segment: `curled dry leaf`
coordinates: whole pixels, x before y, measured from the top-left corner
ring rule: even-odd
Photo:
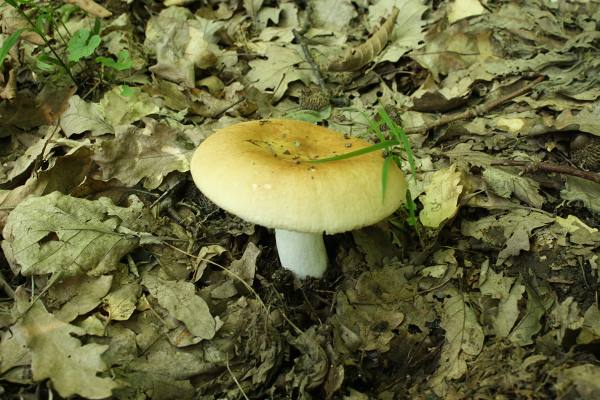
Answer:
[[[377,55],[381,52],[388,42],[393,30],[399,11],[396,7],[394,7],[389,18],[386,20],[375,34],[365,42],[354,49],[349,49],[345,55],[339,60],[332,62],[327,69],[334,72],[354,71],[359,69],[371,61]]]
[[[113,14],[105,8],[99,4],[92,0],[63,0],[67,3],[76,5],[86,12],[93,16],[103,18],[107,18]]]

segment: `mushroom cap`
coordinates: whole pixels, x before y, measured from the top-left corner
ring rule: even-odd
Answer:
[[[255,224],[273,228],[304,232],[338,233],[373,224],[392,214],[404,202],[406,190],[404,175],[394,163],[389,164],[385,198],[382,198],[382,170],[384,161],[381,152],[377,151],[343,160],[319,163],[313,163],[308,161],[339,155],[366,147],[371,144],[358,138],[347,137],[335,131],[302,121],[273,119],[238,123],[218,130],[202,142],[193,155],[191,163],[191,171],[195,184],[209,199],[225,210]]]

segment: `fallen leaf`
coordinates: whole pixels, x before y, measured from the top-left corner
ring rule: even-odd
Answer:
[[[18,205],[9,215],[3,233],[5,239],[2,243],[2,247],[14,270],[19,270],[25,276],[53,273],[61,274],[66,277],[87,273],[91,275],[99,275],[114,270],[119,264],[122,257],[137,246],[139,239],[132,230],[142,227],[142,220],[136,219],[142,211],[140,202],[135,207],[125,208],[115,206],[106,198],[95,201],[74,198],[55,192],[45,196],[30,198]],[[121,232],[129,225],[127,233]]]
[[[82,99],[78,96],[73,96],[69,101],[69,105],[67,109],[60,119],[60,126],[67,137],[87,131],[89,131],[94,135],[100,135],[108,133],[114,133],[114,127],[105,120],[104,115],[104,111],[101,105],[97,103],[87,102]]]
[[[253,243],[249,242],[241,258],[237,260],[232,261],[229,270],[236,278],[241,280],[252,287],[256,270],[256,261],[261,252],[259,248]]]
[[[430,379],[431,384],[438,395],[445,393],[447,381],[459,379],[467,372],[467,361],[471,360],[479,354],[483,348],[484,336],[483,330],[479,323],[473,307],[466,300],[466,295],[452,288],[448,296],[444,301],[441,325],[445,332],[445,342],[440,355],[439,367]]]
[[[577,344],[587,344],[600,341],[600,311],[596,305],[591,305],[585,312],[583,317],[584,317],[582,328],[577,338]]]
[[[486,12],[486,11],[478,0],[454,0],[448,4],[448,23],[452,24],[462,19],[468,18],[474,16],[480,15]]]
[[[439,227],[444,221],[453,217],[458,210],[458,200],[464,186],[460,184],[461,180],[461,173],[456,170],[456,166],[452,165],[450,167],[436,171],[433,175],[429,184],[425,190],[425,194],[419,197],[420,200],[423,205],[423,209],[418,216],[424,226],[435,228]]]
[[[369,7],[368,18],[370,31],[374,31],[374,27],[380,25],[380,21],[388,17],[393,7],[397,7],[400,11],[391,37],[391,41],[376,59],[376,62],[396,62],[405,54],[411,50],[421,47],[425,39],[423,28],[426,22],[422,16],[429,8],[419,0],[380,0]]]
[[[322,28],[333,31],[346,33],[350,28],[350,21],[358,15],[354,7],[354,6],[350,0],[311,0],[312,6],[312,12],[311,17],[315,27]]]
[[[591,399],[600,398],[600,381],[597,376],[600,376],[600,367],[592,364],[583,364],[568,368],[559,372],[556,386],[558,398],[564,398],[567,396],[577,396],[573,392],[573,387],[581,399]]]
[[[587,208],[596,213],[600,213],[600,184],[585,179],[572,176],[568,176],[566,179],[565,187],[560,194],[562,199],[569,201],[581,200]]]
[[[513,194],[520,200],[536,208],[542,208],[544,201],[544,197],[539,194],[540,186],[537,182],[530,178],[521,175],[517,173],[510,172],[503,169],[491,167],[487,167],[483,173],[484,179],[490,189],[496,194],[505,198],[510,198]]]
[[[148,290],[153,297],[155,297],[160,305],[168,310],[174,317],[183,322],[190,332],[193,335],[203,339],[210,339],[215,335],[216,329],[216,323],[205,301],[195,293],[195,287],[191,282],[177,281],[170,281],[159,278],[149,274],[143,274],[142,283]]]
[[[100,304],[102,299],[108,292],[111,286],[113,277],[109,275],[97,277],[78,276],[65,279],[52,286],[49,291],[49,297],[60,309],[53,315],[64,322],[71,322],[78,316],[87,313],[95,308]]]
[[[110,320],[124,321],[129,319],[136,309],[137,303],[142,289],[139,283],[130,275],[124,272],[118,272],[113,279],[113,284],[111,290],[103,299],[103,307]]]
[[[143,128],[132,128],[117,133],[116,138],[107,140],[103,140],[99,142],[92,158],[101,168],[101,177],[105,180],[116,178],[124,184],[130,186],[134,186],[142,180],[146,189],[155,189],[160,185],[165,176],[174,171],[185,172],[189,170],[189,163],[188,159],[192,155],[193,145],[179,135],[178,131],[154,120],[145,120],[147,125]]]
[[[533,343],[533,336],[541,330],[542,326],[540,320],[544,315],[547,310],[551,307],[554,301],[553,292],[546,286],[541,285],[534,289],[531,285],[526,287],[526,292],[528,297],[525,311],[523,316],[517,323],[507,338],[513,343],[520,346],[525,346]]]
[[[552,326],[551,332],[554,334],[558,343],[562,343],[568,331],[577,331],[582,328],[584,321],[584,316],[582,316],[578,304],[573,297],[569,296],[560,303],[556,303],[554,307],[550,312],[548,316],[549,321]]]
[[[273,97],[271,101],[275,102],[281,99],[287,90],[290,83],[299,80],[306,84],[310,84],[314,79],[309,66],[299,54],[296,48],[289,48],[271,44],[266,48],[265,55],[266,59],[253,60],[249,62],[251,69],[245,77],[246,81],[258,89],[264,92],[272,93]]]
[[[38,382],[48,378],[60,396],[65,397],[80,395],[89,399],[101,399],[111,396],[113,390],[119,385],[111,379],[98,377],[97,374],[108,369],[100,357],[109,346],[91,343],[84,345],[73,335],[80,335],[84,334],[83,330],[75,326],[63,322],[47,312],[40,300],[30,305],[29,296],[25,290],[19,289],[16,293],[16,304],[20,312],[24,314],[22,318],[12,329],[23,335],[28,346],[31,350],[33,379]]]
[[[518,319],[520,315],[519,302],[522,298],[525,291],[525,286],[511,277],[505,277],[503,272],[496,273],[489,264],[489,260],[485,260],[481,268],[479,282],[481,293],[485,296],[489,296],[499,301],[495,311],[491,316],[492,324],[495,333],[497,337],[507,337]]]

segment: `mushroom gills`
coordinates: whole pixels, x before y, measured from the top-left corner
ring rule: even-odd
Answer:
[[[322,233],[313,233],[301,232],[279,229],[275,230],[276,243],[280,261],[283,267],[293,272],[298,278],[303,279],[307,277],[313,277],[318,278],[322,277],[327,267],[328,260]]]

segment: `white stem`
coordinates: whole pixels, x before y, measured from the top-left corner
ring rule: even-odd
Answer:
[[[280,260],[283,267],[293,272],[298,278],[303,279],[309,276],[318,278],[322,277],[327,267],[328,260],[322,234],[318,233],[308,233],[276,229],[275,234],[277,247]]]

